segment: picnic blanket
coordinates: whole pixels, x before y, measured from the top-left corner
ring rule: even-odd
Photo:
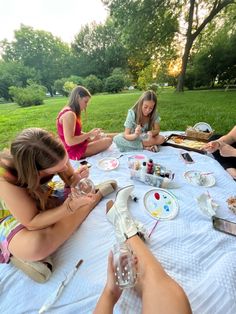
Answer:
[[[189,298],[193,313],[198,314],[236,314],[236,238],[213,229],[211,219],[201,211],[196,200],[199,195],[208,191],[214,201],[219,205],[217,209],[217,216],[236,222],[236,216],[227,207],[226,199],[236,194],[236,183],[218,163],[212,157],[194,152],[190,152],[195,164],[185,164],[180,157],[180,149],[163,145],[158,153],[146,151],[139,152],[172,170],[175,174],[174,182],[176,186],[170,190],[176,198],[179,208],[177,216],[173,219],[160,221],[151,236],[148,245],[150,249],[163,266],[167,273],[181,285]],[[1,313],[37,313],[49,295],[53,293],[80,259],[85,260],[74,277],[66,287],[60,297],[47,313],[63,314],[68,313],[92,313],[106,281],[107,259],[110,250],[115,242],[114,227],[106,220],[105,209],[107,200],[115,198],[115,192],[103,199],[89,215],[81,226],[65,244],[61,246],[53,256],[55,270],[50,280],[44,284],[39,284],[31,280],[11,264],[0,264],[0,305]],[[148,214],[144,207],[143,198],[153,187],[131,179],[127,163],[128,156],[138,152],[125,153],[122,157],[113,143],[109,150],[87,159],[92,164],[90,177],[96,184],[107,179],[116,179],[120,188],[130,183],[135,185],[134,193],[138,198],[137,202],[130,200],[129,205],[132,215],[143,223],[149,232],[157,221]],[[134,289],[124,291],[114,310],[114,314],[134,314],[141,313],[141,302]],[[213,187],[195,186],[191,185],[184,177],[184,173],[190,170],[197,170],[207,172],[213,172],[216,182]],[[97,166],[102,157],[119,157],[119,165],[116,169],[109,171],[102,170]]]

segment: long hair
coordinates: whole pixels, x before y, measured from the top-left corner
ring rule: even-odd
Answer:
[[[79,99],[85,97],[91,97],[91,95],[90,93],[85,87],[81,86],[76,86],[72,91],[69,98],[68,105],[75,114],[76,114],[77,118],[80,117],[81,113],[81,110],[79,104]]]
[[[157,97],[155,93],[151,90],[147,90],[149,91],[144,92],[132,108],[135,113],[136,123],[136,124],[141,125],[142,123],[143,115],[142,110],[142,106],[144,101],[150,101],[150,100],[154,102],[154,107],[149,117],[148,128],[150,131],[153,127],[156,119],[157,101]]]
[[[39,171],[56,166],[59,162],[65,158],[66,154],[63,144],[59,141],[51,134],[45,130],[38,128],[29,128],[22,131],[15,139],[12,143],[10,149],[10,153],[7,158],[6,154],[2,156],[1,163],[1,167],[5,168],[11,175],[15,177],[15,184],[26,188],[32,197],[39,201],[41,209],[45,209],[45,194],[40,184],[40,178]],[[8,162],[4,164],[4,158]]]

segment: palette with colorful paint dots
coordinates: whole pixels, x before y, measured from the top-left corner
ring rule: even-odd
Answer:
[[[99,169],[103,170],[108,171],[116,169],[119,165],[119,160],[116,158],[111,157],[108,157],[104,158],[98,161],[97,165]]]
[[[177,214],[178,213],[179,205],[175,196],[171,193],[170,192],[160,188],[159,188],[148,191],[145,195],[144,198],[144,204],[145,208],[151,217],[158,220],[166,220],[173,219]]]

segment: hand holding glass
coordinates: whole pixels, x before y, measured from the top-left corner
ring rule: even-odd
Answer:
[[[137,278],[137,275],[135,261],[135,257],[131,249],[128,244],[124,243],[118,243],[113,246],[113,251],[114,267],[116,283],[121,289],[127,288],[131,288],[135,286]]]
[[[86,195],[90,193],[95,193],[95,188],[94,184],[91,180],[87,178],[82,178],[84,179],[81,179],[78,183],[75,188],[76,192],[77,193],[79,194],[77,195]]]
[[[142,140],[148,140],[149,136],[148,133],[144,132],[140,134],[141,141]]]

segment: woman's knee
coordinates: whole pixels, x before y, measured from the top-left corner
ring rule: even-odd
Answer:
[[[235,180],[236,178],[236,168],[227,168],[226,170]]]
[[[104,139],[107,147],[110,147],[112,143],[112,138],[108,137],[107,137]]]

